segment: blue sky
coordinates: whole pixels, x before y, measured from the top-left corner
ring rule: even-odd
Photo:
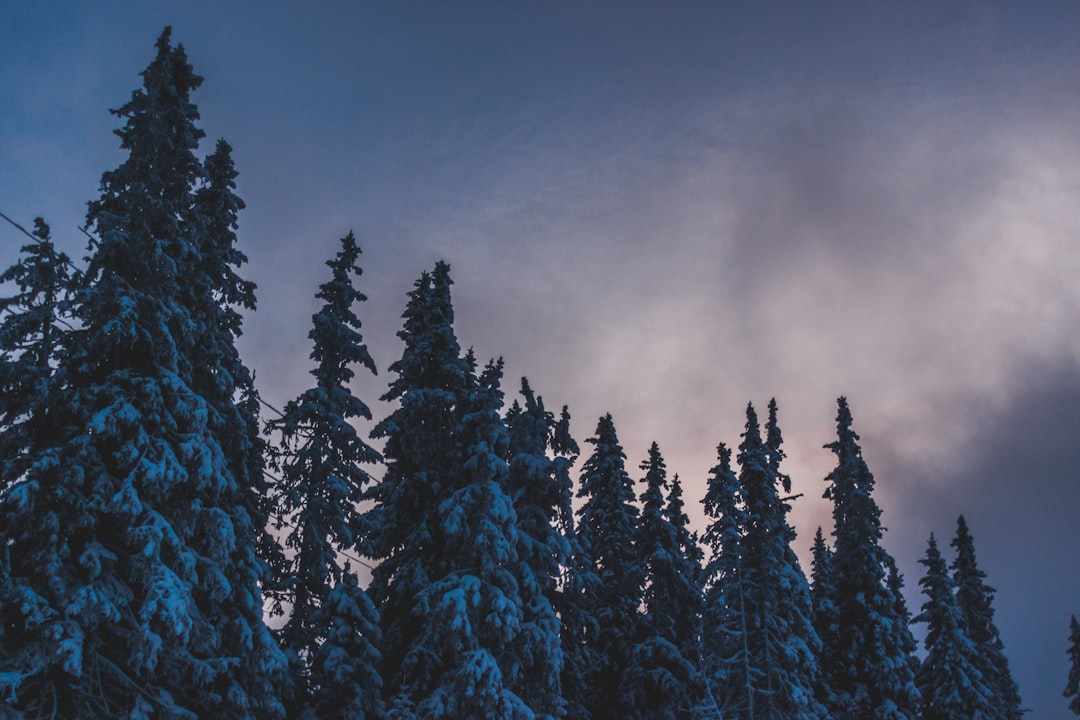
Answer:
[[[600,414],[611,411],[632,466],[655,439],[693,497],[699,497],[718,442],[737,444],[746,403],[778,399],[796,489],[806,495],[794,504],[801,553],[829,511],[821,496],[838,394],[849,396],[889,529],[885,542],[906,573],[912,610],[927,536],[952,537],[956,516],[965,512],[997,598],[998,618],[1025,702],[1037,718],[1062,717],[1067,615],[1080,611],[1080,579],[1070,558],[1080,545],[1080,442],[1080,62],[1080,6],[1070,3],[813,3],[614,3],[362,3],[12,3],[0,27],[0,210],[27,225],[44,215],[62,247],[79,256],[85,243],[77,230],[102,173],[121,160],[110,109],[126,102],[167,23],[206,82],[196,95],[209,142],[222,135],[234,146],[242,198],[241,243],[251,260],[246,275],[259,284],[259,311],[248,318],[242,349],[266,398],[279,405],[307,385],[307,328],[323,264],[350,228],[364,247],[364,333],[382,373],[356,386],[378,415],[407,290],[440,257],[453,265],[458,336],[480,356],[505,355],[509,392],[525,374],[551,407],[569,403],[579,440],[590,435]],[[22,237],[0,226],[0,262],[11,263]]]

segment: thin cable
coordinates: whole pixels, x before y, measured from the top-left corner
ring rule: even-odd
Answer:
[[[0,212],[0,217],[1,217],[16,228],[25,235],[36,242],[41,242],[41,240],[28,231],[18,223],[2,212]]]
[[[298,529],[297,525],[291,522],[283,516],[274,512],[269,513],[276,524],[280,527],[286,527],[294,530]],[[371,565],[363,560],[343,550],[336,550],[337,553],[362,565],[370,570],[374,570],[375,566]],[[263,468],[262,474],[276,483],[280,484],[282,481]]]
[[[256,393],[256,397],[258,402],[274,412],[278,417],[283,418],[285,417],[284,413],[264,400],[261,394]]]

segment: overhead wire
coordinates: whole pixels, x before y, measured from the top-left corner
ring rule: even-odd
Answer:
[[[36,242],[41,242],[41,239],[35,236],[24,228],[24,227],[4,213],[0,211],[0,218],[2,218],[12,225],[25,235]]]

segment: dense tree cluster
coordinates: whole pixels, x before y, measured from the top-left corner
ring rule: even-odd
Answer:
[[[377,371],[361,334],[360,248],[351,232],[330,261],[310,331],[313,384],[263,426],[253,376],[235,349],[244,310],[255,309],[255,286],[238,275],[236,172],[224,140],[201,160],[194,91],[202,83],[166,29],[132,99],[115,112],[126,161],[102,177],[100,198],[89,204],[90,253],[80,268],[55,248],[44,221],[2,280],[18,290],[0,301],[0,691],[5,717],[476,719],[933,720],[951,718],[1017,720],[1022,712],[968,526],[960,517],[951,574],[933,536],[923,563],[925,603],[914,621],[927,624],[925,656],[918,659],[895,563],[881,544],[884,532],[847,400],[838,403],[835,469],[825,478],[833,509],[832,544],[818,529],[809,581],[792,546],[791,491],[775,401],[763,427],[749,404],[739,447],[721,445],[702,500],[709,523],[700,539],[689,527],[681,485],[654,442],[633,478],[611,416],[600,417],[575,484],[572,470],[580,456],[565,406],[557,419],[525,379],[506,410],[501,359],[482,364],[456,338],[449,266],[439,262],[409,292],[399,336],[405,345],[383,400],[393,407],[371,430],[382,451],[366,443],[355,422],[374,420],[368,405],[349,390],[356,371]],[[1076,713],[1080,634],[1074,619],[1068,694]]]

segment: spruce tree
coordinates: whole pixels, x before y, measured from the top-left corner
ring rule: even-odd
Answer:
[[[692,717],[703,703],[704,690],[698,655],[698,621],[700,610],[700,569],[694,549],[687,547],[690,540],[682,510],[679,485],[676,477],[669,486],[665,463],[658,446],[654,441],[641,468],[644,472],[641,516],[635,543],[639,557],[638,564],[645,570],[643,603],[644,611],[639,639],[633,648],[629,665],[624,680],[623,694],[631,698],[632,718],[671,719]],[[664,490],[670,487],[669,498],[665,499]]]
[[[190,384],[196,295],[186,272],[199,250],[192,210],[194,189],[203,169],[194,152],[202,135],[189,94],[200,85],[181,46],[172,47],[168,28],[157,41],[157,56],[143,73],[143,85],[116,114],[126,122],[117,133],[128,156],[116,170],[103,174],[100,199],[90,204],[87,223],[96,235],[72,308],[77,324],[61,366],[65,385],[65,431],[33,460],[18,491],[3,498],[11,585],[19,599],[16,631],[4,640],[13,663],[2,668],[12,706],[27,715],[111,717],[280,717],[284,712],[277,693],[286,667],[284,658],[263,622],[259,580],[264,574],[256,552],[259,532],[247,501],[249,490],[235,475],[208,418],[208,402]]]
[[[834,610],[832,598],[836,594],[832,587],[832,551],[825,540],[822,528],[818,526],[812,546],[812,574],[811,595],[814,607],[814,615],[815,627],[824,629],[824,634],[831,636],[836,632],[831,629],[835,625]]]
[[[186,302],[192,307],[193,341],[184,353],[191,357],[191,387],[207,400],[209,425],[221,443],[232,472],[242,487],[249,488],[243,498],[259,537],[259,556],[265,562],[263,582],[267,587],[272,577],[284,573],[284,558],[279,544],[266,530],[273,509],[264,466],[267,447],[259,431],[259,400],[253,374],[241,358],[235,344],[242,333],[242,310],[252,311],[256,308],[255,284],[239,275],[238,270],[248,259],[237,247],[238,214],[246,205],[236,194],[236,176],[231,147],[224,139],[218,139],[213,152],[202,163],[203,179],[194,196],[192,232],[197,249],[184,271],[188,279],[183,288],[189,297]]]
[[[619,443],[611,415],[600,417],[594,437],[587,439],[595,448],[582,467],[578,496],[585,499],[578,516],[584,545],[592,560],[596,581],[585,585],[586,603],[596,622],[596,633],[591,643],[595,652],[594,665],[588,672],[591,699],[587,706],[593,720],[622,718],[633,712],[632,699],[623,693],[622,679],[630,662],[632,649],[639,636],[640,628],[639,607],[642,597],[643,572],[637,559],[634,540],[639,515],[632,481],[625,468],[625,454]]]
[[[373,429],[372,437],[385,438],[383,475],[366,494],[373,504],[366,514],[372,533],[365,538],[365,554],[379,561],[369,590],[379,609],[383,638],[383,665],[388,699],[409,693],[419,679],[403,662],[417,640],[418,618],[412,617],[416,596],[446,569],[432,566],[437,557],[436,506],[456,482],[455,476],[463,461],[457,442],[455,408],[465,392],[467,372],[453,328],[453,309],[449,294],[450,282],[448,265],[436,265],[437,280],[427,271],[416,282],[403,316],[405,323],[398,335],[406,344],[401,358],[388,368],[397,375],[382,400],[398,400],[398,406]],[[407,697],[399,699],[398,706],[408,707]]]
[[[572,543],[573,549],[558,604],[560,623],[560,644],[563,652],[564,664],[561,680],[563,698],[566,704],[566,719],[571,720],[592,720],[591,708],[593,703],[592,674],[597,665],[596,641],[599,631],[594,607],[600,581],[590,558],[587,531],[578,528]]]
[[[956,593],[956,598],[965,631],[977,650],[977,666],[992,694],[993,720],[1020,720],[1023,714],[1018,686],[1013,678],[1004,650],[1004,646],[994,620],[993,599],[995,590],[984,583],[986,575],[977,565],[973,540],[963,515],[958,518],[956,534],[951,544],[957,554],[951,566]]]
[[[1074,714],[1080,717],[1080,624],[1074,615],[1070,617],[1070,630],[1067,653],[1069,660],[1069,668],[1067,684],[1063,694],[1069,701],[1069,710]]]
[[[550,445],[553,456],[553,467],[555,491],[557,498],[555,523],[561,534],[568,539],[572,556],[575,543],[575,518],[573,504],[573,481],[570,472],[580,453],[580,448],[570,433],[570,416],[568,407],[564,405],[561,410],[559,418],[553,427],[550,439]]]
[[[790,487],[789,482],[778,470],[783,457],[781,434],[777,424],[775,403],[770,403],[770,416],[766,428],[766,438],[762,440],[756,414],[752,406],[747,406],[747,421],[738,459],[740,467],[739,482],[746,505],[747,519],[744,534],[744,571],[750,662],[754,695],[752,718],[821,718],[825,713],[814,697],[818,682],[816,655],[821,643],[811,624],[812,609],[808,584],[790,547],[794,533],[786,521],[787,505],[779,493],[782,486]]]
[[[646,473],[640,482],[644,487],[639,499],[641,510],[634,545],[638,553],[637,564],[643,571],[643,591],[642,606],[644,610],[643,627],[647,635],[673,636],[674,630],[664,604],[669,592],[673,591],[672,579],[676,541],[674,529],[665,516],[665,492],[670,486],[667,476],[666,464],[657,443],[653,442],[648,451],[648,456],[638,467]]]
[[[518,537],[513,503],[506,492],[509,437],[500,415],[502,362],[492,362],[477,376],[471,355],[461,359],[454,331],[448,265],[440,263],[417,283],[406,309],[402,338],[407,344],[401,359],[390,367],[398,376],[385,398],[399,400],[399,407],[375,428],[376,436],[385,437],[386,474],[369,494],[376,504],[368,516],[372,529],[368,550],[381,562],[373,574],[372,590],[382,613],[385,679],[390,717],[457,718],[465,717],[528,718],[534,715],[512,686],[520,661],[510,649],[517,646],[522,620],[522,604],[512,569],[517,566]]]
[[[922,704],[921,720],[986,720],[994,716],[995,708],[992,692],[978,668],[978,649],[965,633],[963,618],[945,562],[938,549],[936,539],[931,534],[926,555],[920,562],[928,569],[920,584],[927,599],[915,621],[927,624],[927,632],[925,641],[926,655],[922,662],[917,678]]]
[[[704,556],[698,536],[689,529],[689,518],[685,512],[682,484],[677,473],[672,480],[664,510],[664,517],[674,530],[675,540],[670,588],[671,606],[676,609],[667,612],[669,625],[673,632],[673,641],[685,656],[700,668],[701,616],[703,601]],[[666,604],[661,600],[659,605]]]
[[[824,669],[833,665],[836,654],[830,642],[837,637],[838,620],[834,603],[835,591],[832,567],[833,555],[825,540],[822,528],[818,526],[812,547],[812,581],[811,585],[812,623],[823,643],[817,657],[819,668]],[[827,708],[834,706],[836,701],[826,678],[826,673],[822,670],[819,674],[815,695],[820,703]]]
[[[570,562],[571,548],[569,540],[559,526],[561,508],[568,499],[569,488],[561,485],[555,460],[548,453],[556,423],[553,415],[545,410],[542,398],[535,395],[527,380],[522,377],[521,390],[523,406],[516,402],[507,414],[506,421],[509,433],[509,458],[508,491],[513,501],[519,537],[517,578],[524,614],[517,653],[523,660],[513,682],[522,698],[539,718],[559,718],[565,715],[565,702],[562,697],[561,680],[564,665],[563,654],[559,638],[560,622],[556,613],[557,593],[564,569]]]
[[[791,493],[791,478],[780,470],[785,456],[782,435],[778,422],[778,411],[775,399],[771,399],[768,406],[768,417],[765,428],[765,441],[775,497],[769,508],[767,527],[776,553],[779,581],[775,589],[780,618],[776,619],[779,664],[778,683],[781,689],[777,704],[782,715],[789,718],[825,718],[828,711],[815,697],[824,680],[817,660],[823,646],[813,624],[814,607],[808,580],[792,547],[797,535],[787,519],[790,497],[780,497],[780,491]]]
[[[914,646],[904,616],[898,611],[904,601],[887,583],[888,569],[893,560],[880,544],[884,531],[880,522],[880,510],[873,498],[874,479],[863,458],[846,398],[838,399],[837,440],[825,446],[837,456],[837,467],[825,478],[829,485],[824,496],[833,501],[834,543],[831,572],[836,623],[835,629],[818,628],[827,649],[825,672],[835,703],[828,711],[837,720],[914,720],[918,715],[918,689],[915,685],[909,648]]]
[[[904,627],[910,627],[912,622],[910,613],[903,595],[904,579],[892,557],[886,556],[886,586],[889,590],[893,598],[895,616],[900,619]],[[901,655],[907,658],[912,674],[917,673],[921,663],[916,655],[918,646],[912,634],[906,632],[902,637],[903,642]]]
[[[445,718],[478,717],[523,718],[534,716],[513,685],[520,662],[513,651],[517,647],[523,620],[522,604],[513,570],[518,566],[516,516],[506,488],[508,435],[500,417],[502,362],[490,362],[478,376],[469,372],[465,398],[459,406],[460,434],[465,452],[460,483],[437,507],[440,546],[446,552],[447,572],[422,591],[417,603],[430,617],[423,630],[416,659],[438,658],[435,668],[425,667],[424,673],[438,673],[431,692],[416,704],[420,717]]]
[[[555,605],[560,621],[560,643],[564,662],[561,678],[562,693],[568,720],[588,720],[591,716],[589,710],[590,698],[589,673],[595,665],[595,650],[593,644],[598,629],[591,605],[599,579],[594,570],[589,549],[590,543],[576,523],[573,506],[573,482],[570,472],[580,453],[579,446],[570,434],[570,417],[567,407],[563,406],[559,419],[554,426],[551,438],[555,482],[559,499],[556,525],[568,541],[570,553],[562,571],[561,586],[556,595]]]
[[[358,263],[361,250],[351,232],[342,239],[339,253],[327,263],[332,275],[315,296],[324,302],[311,319],[315,385],[287,404],[281,417],[269,425],[280,434],[280,485],[276,488],[278,509],[290,522],[284,545],[292,551],[288,571],[281,580],[291,612],[279,634],[299,682],[292,712],[366,719],[382,717],[378,667],[378,622],[374,606],[352,576],[341,554],[353,552],[367,533],[358,506],[371,479],[365,468],[382,459],[359,435],[351,420],[372,420],[368,406],[348,389],[358,366],[374,373],[376,368],[362,337],[354,305],[367,299],[355,286],[353,278],[362,274]]]
[[[64,431],[64,408],[62,374],[57,369],[65,344],[65,304],[69,298],[73,272],[66,256],[56,250],[45,222],[37,217],[34,232],[35,242],[21,247],[21,258],[0,276],[0,281],[14,283],[18,292],[0,300],[0,424],[0,636],[0,700],[16,702],[20,685],[38,668],[48,663],[49,644],[32,641],[30,631],[52,611],[21,574],[19,556],[12,557],[12,547],[18,552],[20,528],[28,528],[21,505],[25,491],[36,489],[26,476],[35,461]]]
[[[345,720],[369,720],[384,717],[384,706],[378,694],[382,685],[379,664],[377,612],[367,593],[360,587],[351,565],[347,561],[342,568],[342,579],[330,591],[325,601],[312,615],[312,625],[325,631],[324,641],[315,648],[310,659],[310,677],[320,679],[320,683],[311,694],[311,700],[304,718],[341,718]]]
[[[66,254],[58,252],[52,240],[49,227],[41,218],[35,218],[33,235],[37,240],[21,247],[22,258],[0,275],[0,282],[14,284],[18,292],[0,300],[0,474],[0,492],[14,485],[24,474],[33,456],[50,441],[52,408],[63,403],[55,396],[61,391],[56,369],[64,348],[69,300],[75,271]]]
[[[705,588],[702,618],[702,666],[707,678],[712,701],[723,717],[738,718],[754,717],[753,673],[751,663],[748,615],[748,590],[744,569],[745,557],[744,532],[748,522],[740,485],[731,465],[732,450],[722,443],[717,448],[718,464],[712,468],[704,501],[705,515],[711,520],[702,541],[711,553],[705,569]]]

